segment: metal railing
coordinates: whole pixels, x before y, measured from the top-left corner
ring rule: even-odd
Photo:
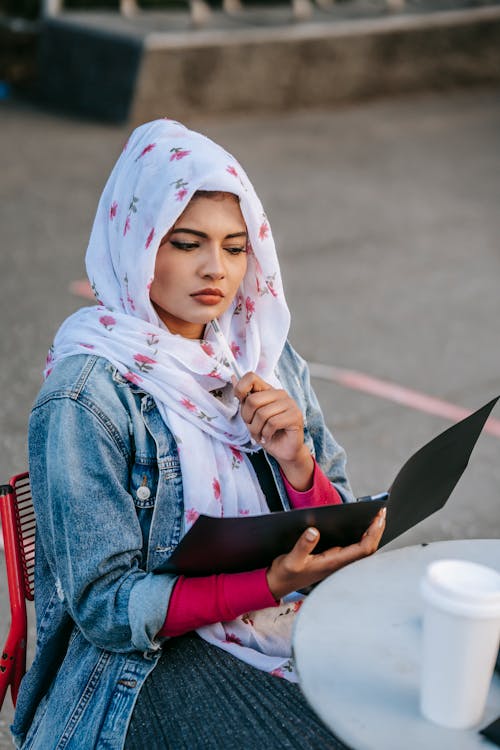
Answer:
[[[306,20],[312,16],[314,5],[322,9],[327,9],[335,5],[335,0],[290,0],[292,8],[292,13],[295,20]],[[211,6],[204,0],[188,0],[192,25],[201,26],[207,23],[212,13]],[[65,0],[42,0],[42,17],[52,17],[58,15],[63,9]],[[118,0],[119,10],[123,16],[132,17],[140,11],[140,6],[137,0]],[[243,6],[241,0],[222,0],[222,10],[229,15],[243,11]],[[404,8],[406,0],[385,0],[387,7],[396,11]]]

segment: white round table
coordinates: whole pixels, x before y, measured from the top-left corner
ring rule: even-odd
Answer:
[[[352,564],[334,574],[317,586],[302,606],[294,630],[294,651],[301,688],[312,707],[330,729],[353,750],[487,750],[496,747],[478,732],[500,715],[500,676],[494,675],[484,716],[479,726],[469,730],[454,730],[443,728],[423,718],[419,710],[419,680],[422,604],[419,592],[419,582],[427,565],[435,559],[456,558],[478,562],[500,570],[500,540],[462,540],[430,543],[386,552],[380,551],[373,556]]]

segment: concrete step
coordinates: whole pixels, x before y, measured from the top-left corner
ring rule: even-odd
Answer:
[[[41,97],[45,102],[87,116],[117,122],[138,122],[166,115],[180,119],[195,115],[282,110],[327,106],[369,97],[476,84],[497,84],[500,80],[500,4],[386,14],[370,17],[344,17],[317,9],[309,22],[293,23],[289,6],[244,11],[234,16],[214,12],[212,24],[202,29],[189,28],[188,13],[142,13],[128,20],[116,14],[67,13],[43,23],[40,41],[39,69]]]

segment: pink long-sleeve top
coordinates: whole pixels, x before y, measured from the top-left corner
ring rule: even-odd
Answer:
[[[222,574],[200,577],[179,577],[172,592],[165,621],[158,635],[173,637],[215,622],[230,621],[246,612],[278,605],[267,585],[266,568],[261,569],[240,573]],[[342,503],[341,496],[315,461],[312,488],[302,492],[293,488],[282,473],[284,483],[292,508],[300,508]]]

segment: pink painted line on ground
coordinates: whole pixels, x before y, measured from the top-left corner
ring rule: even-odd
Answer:
[[[73,294],[87,299],[96,300],[90,284],[88,280],[84,279],[71,282],[69,286],[69,291]]]
[[[317,363],[310,363],[310,369],[311,375],[321,379],[325,379],[346,387],[383,398],[417,410],[448,419],[454,422],[459,421],[470,415],[472,411],[443,400],[432,397],[411,389],[355,371]],[[489,417],[485,424],[484,432],[500,438],[500,420]]]
[[[411,389],[359,372],[318,363],[310,363],[310,371],[312,376],[334,382],[345,387],[373,395],[408,407],[413,409],[448,419],[453,422],[459,421],[470,415],[472,411],[443,400],[435,398]],[[69,287],[70,292],[86,299],[95,299],[92,289],[88,280],[78,280],[71,283]],[[483,428],[486,433],[500,438],[500,420],[490,417]]]

